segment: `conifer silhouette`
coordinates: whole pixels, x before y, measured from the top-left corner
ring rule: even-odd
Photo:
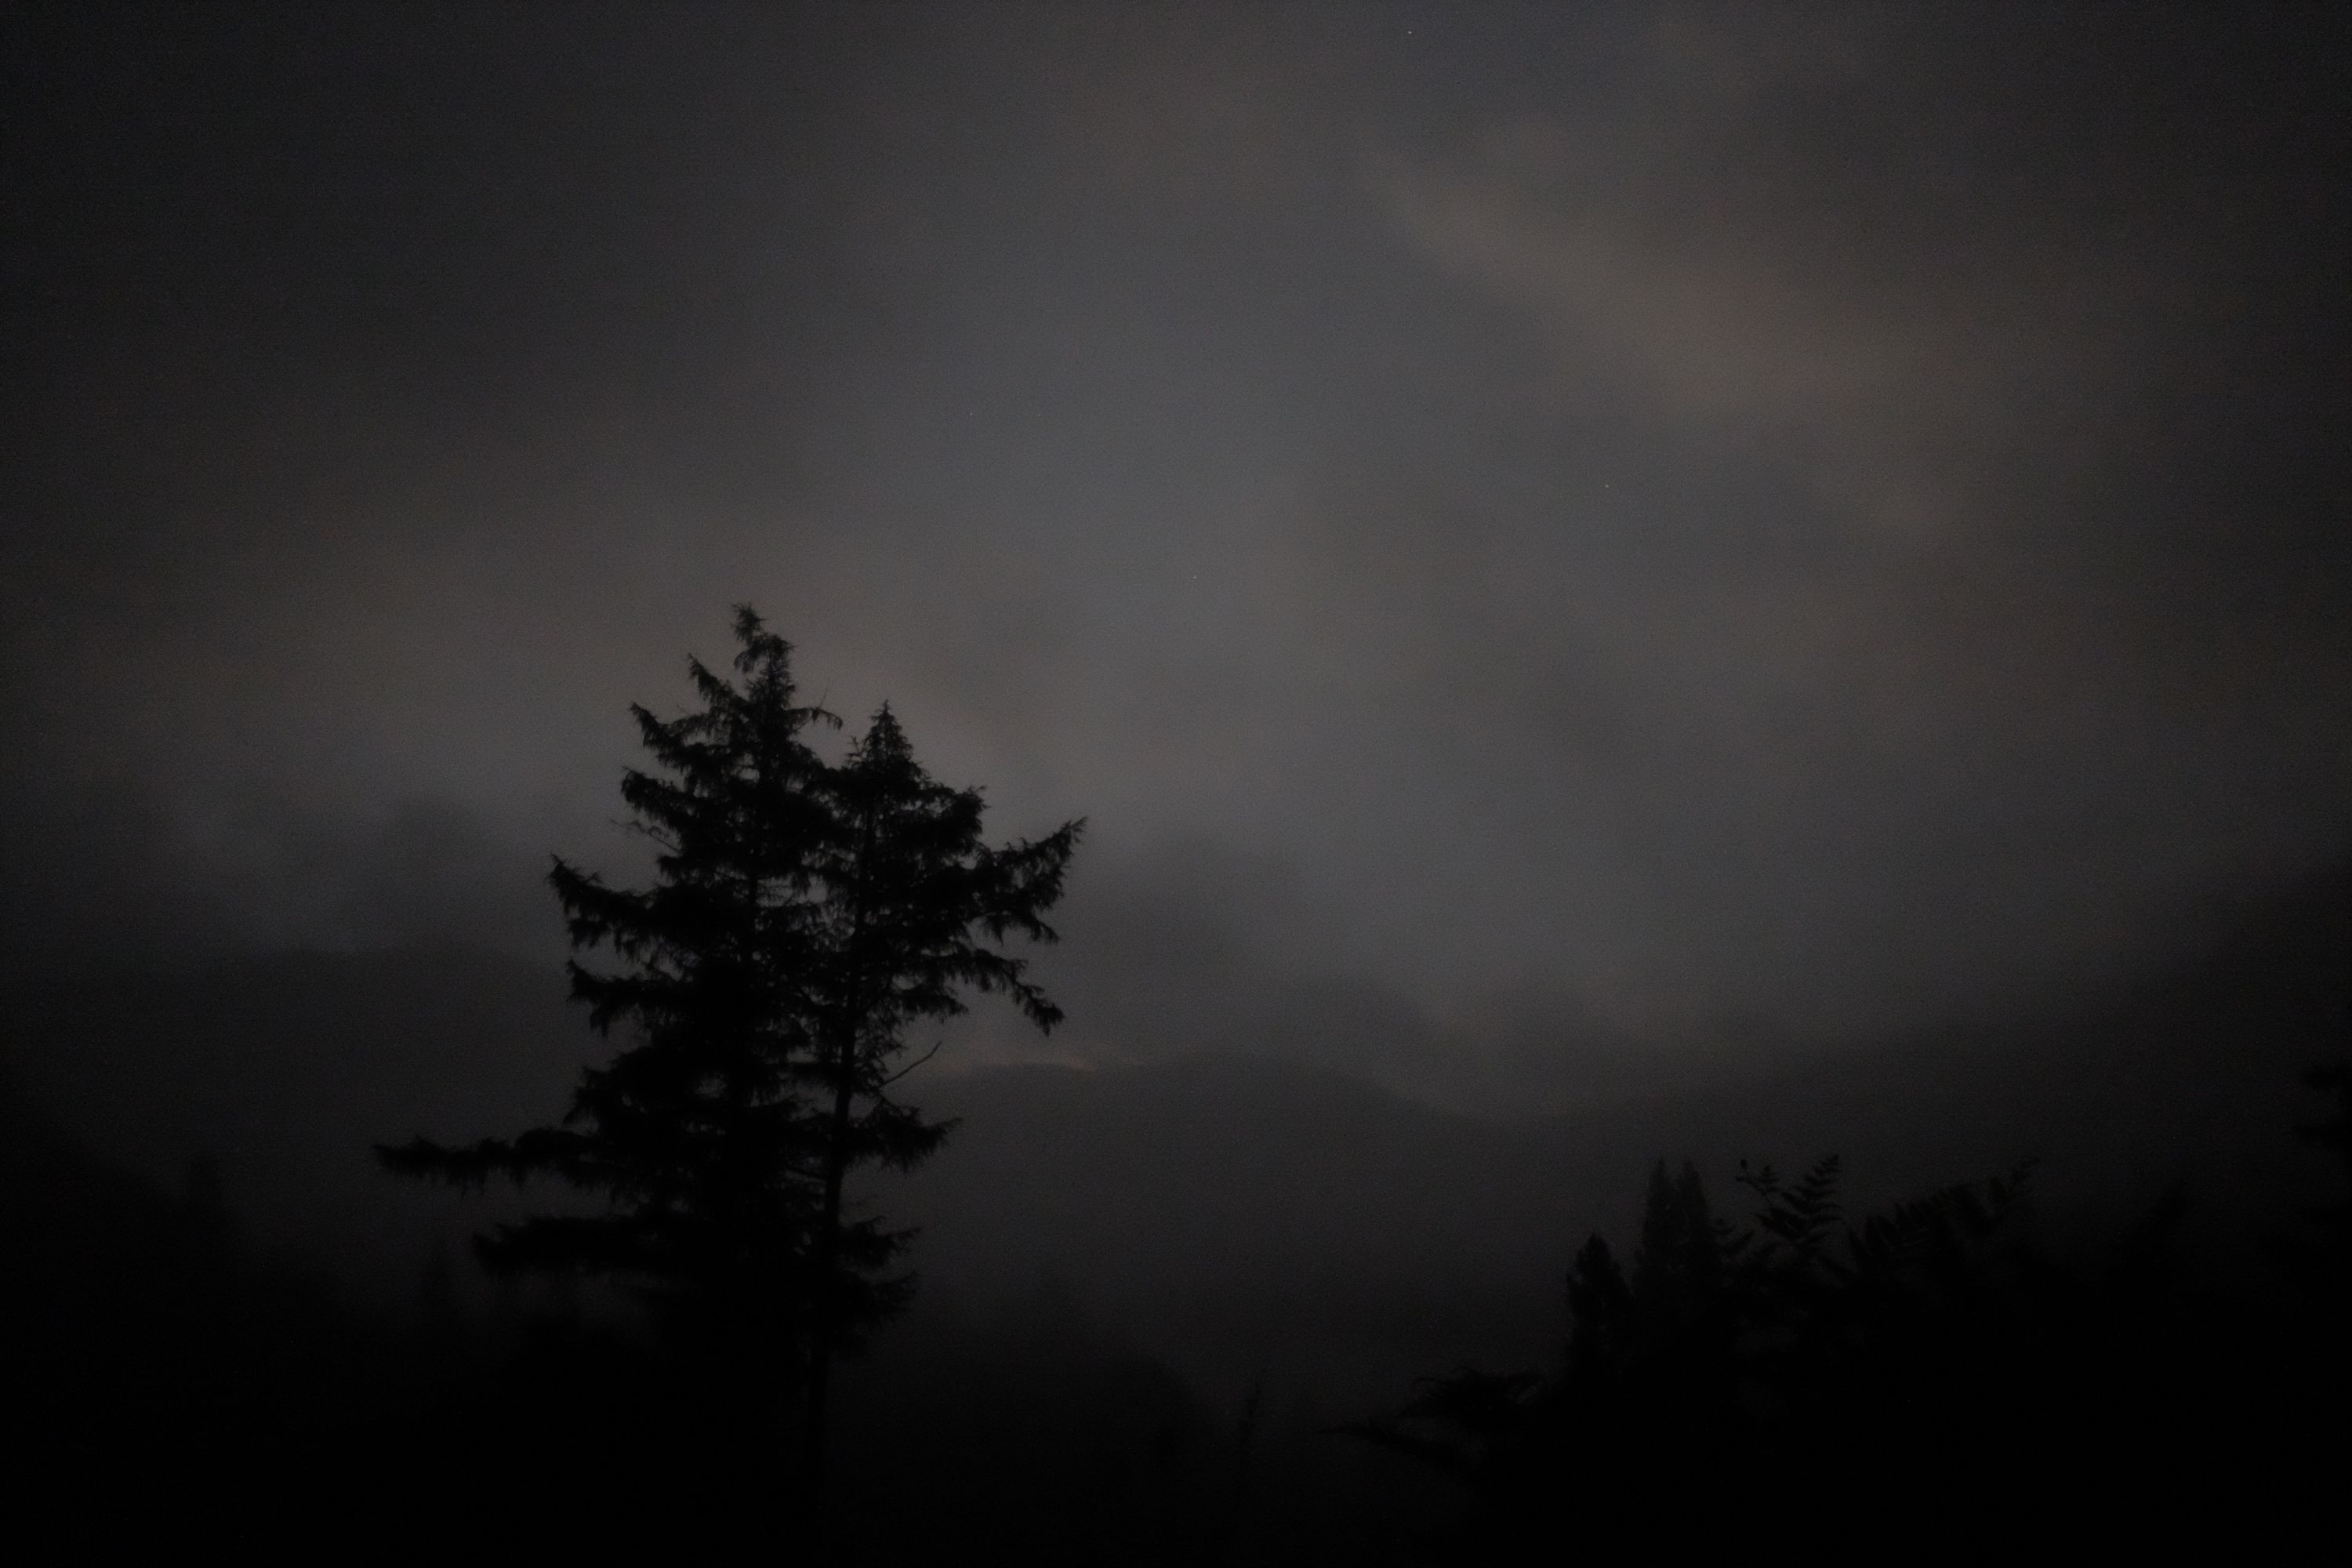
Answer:
[[[477,1239],[488,1268],[611,1275],[635,1286],[729,1440],[762,1451],[787,1440],[786,1412],[803,1407],[804,1475],[821,1475],[825,1394],[832,1357],[904,1301],[910,1281],[887,1272],[910,1237],[846,1210],[847,1176],[872,1163],[910,1167],[934,1151],[949,1130],[890,1097],[913,1022],[962,1012],[962,990],[1003,991],[1042,1029],[1061,1015],[1000,944],[1010,936],[1053,940],[1042,915],[1055,902],[1081,825],[1073,821],[1042,840],[993,849],[982,840],[982,795],[931,781],[887,706],[841,763],[830,763],[807,743],[807,732],[839,719],[796,700],[789,647],[747,605],[736,612],[734,681],[690,659],[700,710],[669,721],[632,708],[653,766],[624,773],[622,795],[658,852],[651,888],[618,889],[559,857],[550,875],[576,951],[608,950],[614,968],[569,963],[572,991],[599,1031],[627,1041],[608,1064],[585,1071],[562,1124],[456,1148],[419,1139],[378,1152],[392,1170],[465,1184],[551,1175],[605,1199],[596,1215],[537,1214]]]
[[[908,1285],[906,1278],[879,1276],[910,1238],[872,1218],[846,1219],[843,1188],[849,1171],[871,1163],[908,1168],[934,1151],[950,1129],[891,1099],[888,1089],[916,1064],[902,1064],[909,1025],[963,1013],[962,991],[1002,992],[1041,1030],[1050,1030],[1063,1014],[998,945],[1011,935],[1048,942],[1056,935],[1042,916],[1057,900],[1082,823],[1070,822],[1045,838],[991,849],[981,838],[983,799],[977,790],[944,787],[921,769],[896,717],[885,704],[843,765],[825,775],[833,828],[814,866],[822,960],[805,967],[805,992],[817,1048],[801,1063],[804,1080],[819,1089],[820,1210],[815,1235],[808,1409],[812,1463],[821,1464],[831,1359],[866,1324],[897,1310]]]

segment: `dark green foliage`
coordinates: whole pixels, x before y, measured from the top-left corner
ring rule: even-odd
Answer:
[[[651,766],[624,774],[622,795],[658,852],[651,888],[618,889],[558,858],[551,876],[576,950],[609,952],[613,968],[570,964],[572,989],[599,1030],[625,1041],[608,1064],[585,1072],[562,1124],[452,1149],[421,1139],[379,1152],[393,1170],[463,1184],[553,1176],[604,1198],[602,1213],[537,1215],[479,1240],[489,1268],[615,1276],[638,1287],[672,1346],[748,1420],[767,1426],[797,1398],[821,1416],[830,1356],[904,1302],[908,1280],[890,1271],[908,1236],[845,1210],[845,1181],[864,1165],[911,1166],[936,1150],[949,1129],[892,1098],[910,1025],[962,1012],[961,991],[1003,991],[1043,1029],[1060,1015],[1001,945],[1007,938],[1054,939],[1042,915],[1056,900],[1079,824],[1038,841],[993,849],[982,840],[982,797],[930,780],[887,706],[838,764],[811,748],[807,734],[839,720],[796,700],[788,646],[745,606],[736,616],[735,680],[689,662],[701,709],[672,721],[633,708]]]

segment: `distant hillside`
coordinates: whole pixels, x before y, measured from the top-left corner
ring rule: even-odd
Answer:
[[[1849,1199],[1864,1206],[2031,1161],[2053,1237],[2110,1234],[2179,1181],[2191,1195],[2190,1237],[2242,1264],[2261,1232],[2330,1180],[2328,1165],[2293,1133],[2321,1109],[2300,1073],[2343,1048],[2352,1005],[2352,874],[2339,868],[2239,907],[2191,953],[2056,1020],[1908,1038],[1760,1079],[1564,1116],[1499,1124],[1439,1114],[1333,1074],[1234,1057],[1103,1073],[1040,1068],[937,1080],[925,1105],[965,1120],[948,1149],[882,1205],[926,1225],[919,1263],[934,1290],[992,1298],[1061,1279],[1150,1349],[1231,1385],[1272,1364],[1349,1384],[1380,1366],[1541,1361],[1559,1325],[1559,1284],[1571,1252],[1594,1227],[1628,1237],[1646,1171],[1657,1157],[1696,1159],[1727,1205],[1740,1158],[1794,1167],[1832,1151],[1847,1157]]]
[[[2340,868],[2245,906],[2197,953],[2054,1022],[1926,1035],[1741,1084],[1706,1086],[1603,1110],[1505,1123],[1444,1114],[1332,1073],[1236,1055],[1098,1073],[1037,1067],[912,1079],[918,1101],[964,1123],[935,1163],[877,1191],[880,1211],[926,1226],[915,1258],[930,1310],[983,1312],[1057,1290],[1139,1346],[1226,1390],[1276,1366],[1338,1391],[1466,1360],[1540,1361],[1558,1325],[1559,1280],[1572,1249],[1596,1226],[1624,1236],[1653,1160],[1695,1156],[1725,1200],[1739,1157],[1798,1165],[1827,1151],[1845,1154],[1859,1203],[2041,1160],[2041,1186],[2055,1215],[2121,1213],[2184,1177],[2214,1228],[2325,1179],[2291,1129],[2318,1110],[2298,1072],[2341,1044],[2352,973],[2352,877]],[[516,1199],[461,1197],[394,1182],[373,1167],[370,1143],[422,1131],[450,1138],[517,1129],[561,1112],[579,1063],[597,1050],[552,971],[457,950],[256,958],[178,978],[144,977],[16,999],[10,1053],[61,1123],[109,1161],[175,1187],[195,1153],[217,1156],[230,1208],[261,1243],[298,1245],[372,1289],[409,1292],[434,1238],[473,1227]]]

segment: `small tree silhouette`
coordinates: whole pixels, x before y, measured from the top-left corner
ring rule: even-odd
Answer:
[[[744,605],[736,615],[736,681],[688,661],[702,709],[671,721],[632,708],[654,767],[625,773],[622,795],[658,852],[651,888],[621,889],[559,858],[550,874],[576,950],[608,949],[621,963],[609,972],[571,963],[571,989],[603,1034],[625,1026],[629,1042],[607,1065],[585,1072],[562,1124],[453,1149],[421,1138],[378,1152],[392,1170],[465,1184],[551,1175],[604,1198],[602,1214],[538,1214],[477,1239],[488,1268],[612,1275],[635,1285],[729,1444],[764,1451],[789,1435],[782,1417],[796,1402],[805,1407],[803,1476],[822,1475],[825,1393],[832,1357],[906,1300],[909,1280],[885,1273],[910,1237],[845,1211],[847,1175],[875,1162],[911,1167],[937,1148],[949,1129],[890,1098],[911,1022],[962,1012],[961,990],[1003,991],[1043,1029],[1061,1016],[999,944],[1011,935],[1052,941],[1042,914],[1056,901],[1081,826],[1074,821],[1042,840],[992,849],[981,839],[981,795],[940,786],[924,773],[887,707],[840,764],[827,763],[804,740],[813,726],[839,726],[834,714],[797,702],[787,645]]]

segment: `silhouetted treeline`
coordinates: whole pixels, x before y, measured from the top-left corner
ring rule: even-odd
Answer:
[[[207,1162],[176,1193],[90,1157],[27,1104],[12,1075],[0,1074],[0,1423],[15,1453],[0,1547],[23,1561],[98,1560],[226,1546],[278,1558],[359,1559],[499,1549],[577,1559],[903,1561],[971,1542],[1020,1545],[1036,1561],[1192,1562],[1223,1550],[1238,1534],[1237,1430],[1163,1364],[1097,1331],[1075,1300],[1053,1292],[973,1321],[935,1313],[897,1342],[882,1366],[862,1366],[830,1519],[781,1523],[773,1460],[711,1425],[701,1379],[609,1299],[512,1280],[480,1302],[471,1259],[446,1250],[428,1262],[405,1309],[353,1303],[295,1259],[261,1253],[241,1237]]]
[[[1600,1560],[1803,1529],[1889,1553],[2010,1531],[2100,1532],[2111,1541],[2225,1523],[2253,1549],[2335,1498],[2347,1436],[2340,1192],[2275,1217],[2276,1269],[2219,1279],[2173,1257],[2168,1241],[2188,1197],[2116,1226],[2103,1250],[2056,1257],[2035,1230],[2031,1176],[1955,1187],[1864,1215],[1843,1213],[1833,1161],[1790,1179],[1757,1169],[1720,1198],[1689,1167],[1656,1167],[1634,1244],[1586,1243],[1565,1280],[1559,1361],[1541,1373],[1437,1378],[1399,1416],[1364,1426],[1412,1463],[1351,1440],[1285,1431],[1259,1399],[1212,1405],[1168,1368],[1094,1327],[1076,1296],[1053,1290],[981,1320],[933,1315],[883,1342],[855,1383],[829,1549],[839,1561],[906,1561],[974,1541],[1022,1548],[1034,1560],[1173,1562],[1454,1557],[1565,1542]],[[355,1308],[302,1268],[247,1246],[202,1165],[175,1194],[84,1157],[5,1094],[5,1392],[10,1432],[34,1436],[11,1536],[76,1553],[210,1542],[352,1556],[494,1541],[599,1556],[640,1550],[728,1557],[773,1531],[768,1482],[731,1445],[697,1441],[693,1405],[653,1341],[561,1291],[467,1303],[445,1262],[425,1268],[410,1310]]]
[[[1173,1338],[1141,1336],[1087,1277],[1015,1301],[950,1295],[886,1331],[847,1376],[834,1515],[823,1537],[781,1540],[768,1476],[726,1444],[705,1442],[661,1342],[592,1286],[489,1286],[453,1247],[397,1299],[353,1300],[301,1260],[255,1243],[225,1200],[255,1168],[240,1148],[159,1184],[90,1156],[0,1076],[0,1428],[20,1458],[5,1482],[12,1559],[76,1560],[226,1543],[268,1555],[346,1558],[509,1546],[539,1554],[907,1562],[983,1545],[1045,1561],[1273,1562],[1495,1559],[1525,1546],[1608,1562],[1705,1542],[1885,1557],[1948,1554],[1989,1533],[2021,1553],[2073,1535],[2095,1549],[2224,1527],[2238,1557],[2277,1557],[2292,1524],[2334,1529],[2347,1454],[2352,1228],[2341,931],[2294,920],[2292,943],[2246,946],[2205,981],[2167,991],[2165,1016],[2241,1050],[2274,1033],[2298,1060],[2334,1056],[2305,1089],[2283,1068],[2281,1109],[2259,1108],[2275,1148],[2331,1152],[2291,1184],[2071,1205],[2059,1225],[2048,1170],[1891,1205],[1856,1199],[1885,1162],[1708,1184],[1676,1163],[1656,1167],[1638,1228],[1574,1251],[1584,1228],[1493,1199],[1527,1251],[1529,1308],[1559,1279],[1557,1357],[1529,1373],[1442,1377],[1380,1428],[1390,1447],[1332,1433],[1381,1397],[1322,1397],[1277,1354],[1244,1389],[1222,1384]],[[1075,1141],[1013,1172],[977,1162],[949,1172],[1004,1228],[937,1227],[958,1246],[1009,1252],[1021,1229],[1078,1228],[1087,1210],[1053,1205],[1070,1171],[1095,1171],[1122,1221],[1199,1274],[1227,1268],[1251,1311],[1289,1290],[1328,1342],[1349,1339],[1396,1391],[1459,1354],[1538,1360],[1532,1342],[1494,1356],[1433,1287],[1415,1296],[1366,1271],[1308,1296],[1330,1208],[1266,1211],[1320,1173],[1391,1229],[1410,1226],[1409,1196],[1461,1197],[1403,1156],[1428,1132],[1402,1105],[1335,1100],[1299,1079],[1281,1097],[1228,1063],[1233,1097],[1182,1100],[1161,1078],[1067,1075],[1035,1106],[1011,1093],[958,1102],[975,1135]],[[1597,1178],[1482,1157],[1465,1171],[1578,1205]],[[1201,1151],[1229,1156],[1218,1205],[1171,1219],[1169,1171],[1201,1184]],[[1245,1091],[1296,1164],[1259,1160],[1233,1108]],[[1375,1189],[1334,1150],[1377,1142],[1395,1179]],[[20,1036],[22,1057],[77,1042]],[[1642,1163],[1610,1165],[1634,1200]],[[1376,1332],[1331,1308],[1360,1300]]]
[[[2029,1173],[1948,1187],[1864,1216],[1847,1217],[1839,1202],[1840,1161],[1830,1156],[1794,1180],[1741,1166],[1744,1214],[1719,1214],[1694,1164],[1655,1166],[1630,1262],[1597,1234],[1579,1251],[1565,1281],[1565,1336],[1560,1360],[1548,1371],[1495,1374],[1466,1368],[1429,1381],[1395,1415],[1353,1424],[1348,1433],[1414,1458],[1462,1484],[1465,1504],[1423,1541],[1432,1557],[1569,1546],[1607,1561],[1664,1551],[1761,1543],[1784,1530],[1834,1533],[1853,1552],[1890,1558],[2062,1531],[2112,1544],[2221,1529],[2262,1556],[2336,1511],[2352,1444],[2345,1233],[2331,1205],[2313,1230],[2272,1238],[2299,1268],[2263,1278],[2213,1279],[2181,1264],[2171,1243],[2191,1197],[2179,1188],[2093,1257],[2055,1258],[2033,1237]],[[2332,1089],[2340,1068],[2314,1076]]]

